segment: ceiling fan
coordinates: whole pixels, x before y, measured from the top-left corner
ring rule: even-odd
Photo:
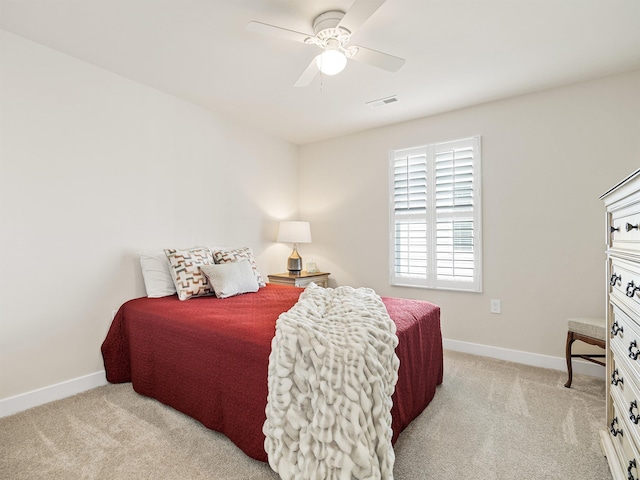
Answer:
[[[254,32],[277,36],[281,38],[319,47],[323,51],[313,59],[294,84],[297,87],[308,86],[319,72],[328,75],[334,75],[341,72],[345,67],[348,59],[359,61],[394,73],[405,63],[404,59],[360,46],[349,45],[351,35],[367,20],[371,17],[386,0],[355,0],[351,7],[346,13],[341,11],[331,11],[325,12],[316,17],[313,23],[313,34],[307,34],[260,22],[252,21],[248,23],[247,29]]]

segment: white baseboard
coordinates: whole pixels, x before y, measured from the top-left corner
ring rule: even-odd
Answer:
[[[101,371],[88,375],[15,396],[0,400],[0,418],[11,415],[30,408],[77,394],[90,389],[107,384],[105,372]],[[445,349],[494,358],[544,368],[566,371],[566,358],[549,356],[454,340],[443,339],[443,345]],[[573,360],[573,373],[588,375],[595,377],[605,378],[605,369],[601,366],[580,360]]]
[[[100,371],[94,373],[56,384],[19,395],[0,400],[0,418],[11,415],[30,408],[77,394],[90,389],[107,384],[105,371]]]
[[[566,359],[563,357],[556,357],[502,348],[447,339],[443,339],[443,345],[444,349],[504,360],[539,367],[563,371],[567,371]],[[583,360],[573,359],[573,373],[581,374],[605,379],[605,368],[599,365]]]

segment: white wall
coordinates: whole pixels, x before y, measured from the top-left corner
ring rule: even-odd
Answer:
[[[145,294],[137,256],[139,250],[200,245],[249,245],[254,249],[260,269],[267,273],[281,270],[290,249],[273,243],[278,219],[296,217],[298,146],[237,125],[218,115],[3,31],[1,35],[0,127],[0,400],[102,370],[100,347],[111,320],[111,312],[128,299]]]
[[[314,244],[305,247],[300,255],[313,256],[320,269],[331,272],[333,284],[365,285],[375,288],[380,294],[429,300],[441,306],[443,335],[448,339],[559,357],[564,356],[567,316],[604,316],[604,208],[598,196],[640,166],[640,71],[519,97],[312,144],[301,147],[300,217],[312,222]],[[388,150],[456,139],[478,134],[482,136],[483,190],[483,294],[477,294],[389,286],[388,257]],[[489,313],[489,299],[502,299],[502,315]]]
[[[507,100],[300,147],[243,127],[223,117],[0,30],[0,400],[102,370],[100,347],[114,310],[125,300],[145,294],[137,258],[138,250],[199,245],[251,245],[263,273],[281,271],[290,247],[273,243],[278,219],[295,217],[312,221],[314,244],[299,246],[303,257],[332,272],[332,284],[370,285],[382,294],[427,299],[441,305],[445,338],[562,357],[568,316],[604,314],[604,210],[598,196],[640,164],[640,72]],[[388,198],[387,157],[389,149],[459,138],[476,134],[483,135],[484,294],[473,294],[390,287],[388,281]],[[502,315],[489,314],[489,298],[503,301]]]

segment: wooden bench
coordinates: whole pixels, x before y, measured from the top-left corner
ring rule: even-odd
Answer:
[[[568,330],[566,346],[566,357],[568,373],[568,380],[564,387],[570,388],[572,381],[572,358],[581,358],[600,365],[604,366],[605,362],[597,359],[605,357],[605,354],[576,354],[572,353],[572,345],[574,341],[579,340],[585,343],[597,346],[604,349],[606,348],[606,331],[605,320],[600,318],[570,318],[568,321]]]

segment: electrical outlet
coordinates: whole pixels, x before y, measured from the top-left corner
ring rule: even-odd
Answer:
[[[500,314],[501,312],[501,300],[497,299],[491,299],[490,302],[490,312],[496,314]]]

